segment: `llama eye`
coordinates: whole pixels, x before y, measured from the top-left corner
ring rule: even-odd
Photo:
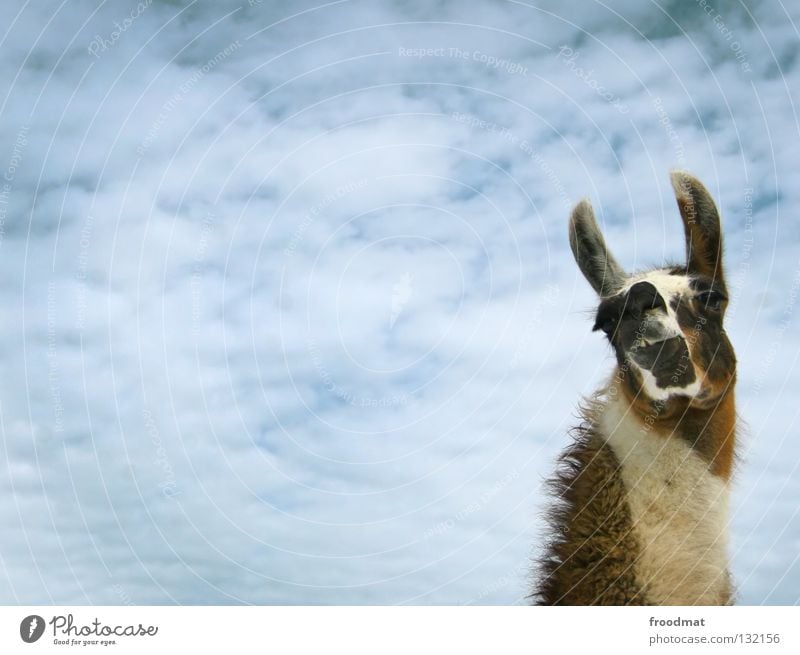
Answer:
[[[711,311],[719,311],[723,302],[727,298],[722,294],[715,291],[709,291],[698,294],[696,297],[701,306],[705,309]]]

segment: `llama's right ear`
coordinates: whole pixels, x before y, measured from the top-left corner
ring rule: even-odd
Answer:
[[[624,271],[607,249],[606,245],[595,219],[592,207],[588,200],[584,199],[580,201],[572,211],[569,226],[569,242],[576,261],[586,279],[601,297],[608,297],[617,292],[623,285],[626,278]]]
[[[715,279],[724,288],[725,284],[722,263],[722,239],[720,215],[712,196],[701,182],[686,171],[676,170],[669,174],[684,225],[687,257],[687,272],[698,273]]]

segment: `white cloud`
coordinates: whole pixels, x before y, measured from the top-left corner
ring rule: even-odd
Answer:
[[[486,3],[465,10],[458,3],[343,3],[323,8],[272,3],[153,4],[96,57],[87,49],[98,36],[109,39],[125,10],[79,2],[55,15],[27,6],[2,44],[0,174],[11,171],[0,240],[4,276],[2,426],[4,452],[0,598],[8,602],[107,603],[483,603],[524,602],[527,563],[540,535],[544,477],[564,444],[577,400],[603,380],[613,360],[589,322],[594,298],[571,260],[566,238],[568,204],[591,196],[615,253],[631,269],[681,257],[683,238],[665,172],[677,164],[695,171],[717,195],[726,218],[729,274],[736,292],[729,328],[740,359],[739,404],[748,426],[733,515],[734,569],[744,603],[797,603],[799,518],[791,501],[799,493],[793,400],[798,378],[795,304],[797,175],[796,35],[779,9],[759,7],[755,26],[740,10],[720,1],[717,24],[695,7],[627,2],[612,3],[628,24],[601,6],[573,9],[560,4]],[[563,45],[579,55],[570,66],[557,54]],[[400,49],[432,49],[427,57],[402,55]],[[745,210],[746,188],[752,187],[752,214]]]

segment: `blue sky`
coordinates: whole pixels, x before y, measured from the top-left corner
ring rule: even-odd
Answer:
[[[800,489],[798,432],[800,251],[797,93],[800,7],[778,2],[542,2],[340,2],[325,4],[268,2],[10,3],[0,42],[0,170],[1,351],[2,355],[0,601],[7,603],[187,603],[508,604],[525,602],[531,560],[542,538],[543,482],[566,441],[579,398],[600,386],[613,365],[612,353],[590,327],[594,298],[570,256],[565,227],[571,203],[589,196],[618,259],[630,270],[681,258],[684,238],[666,173],[684,166],[704,180],[723,210],[731,291],[728,328],[739,359],[738,404],[744,427],[731,518],[731,550],[740,603],[795,604],[800,586]]]

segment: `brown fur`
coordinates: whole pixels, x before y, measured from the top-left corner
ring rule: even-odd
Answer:
[[[632,409],[643,423],[646,417],[654,432],[666,438],[684,438],[709,464],[710,471],[726,480],[731,478],[735,460],[735,439],[736,423],[735,396],[733,387],[735,375],[727,379],[727,389],[721,390],[721,395],[710,408],[695,407],[689,400],[677,397],[662,405],[655,404],[642,392],[634,392],[629,384],[622,384],[621,388],[631,405]],[[617,373],[620,379],[624,378],[623,374]]]
[[[550,485],[557,500],[548,517],[553,537],[539,565],[540,584],[533,596],[537,605],[610,605],[645,604],[636,582],[633,567],[638,547],[631,532],[631,521],[625,497],[625,489],[618,470],[620,465],[611,449],[594,429],[594,402],[583,410],[584,423],[573,431],[574,443],[560,456],[560,467]]]

